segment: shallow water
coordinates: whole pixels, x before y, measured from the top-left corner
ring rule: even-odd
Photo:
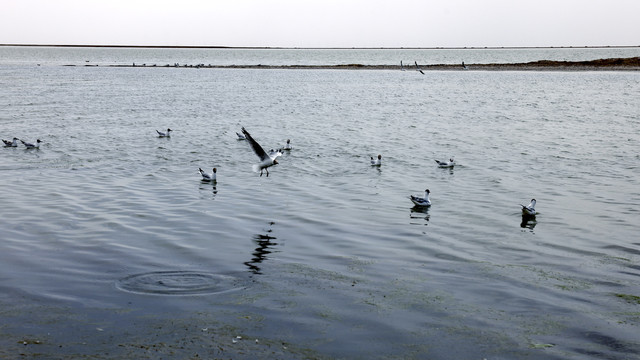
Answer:
[[[28,355],[156,358],[160,357],[303,358],[487,358],[630,359],[640,351],[638,297],[640,246],[638,235],[640,113],[637,104],[640,75],[633,72],[429,72],[425,75],[396,71],[163,69],[37,66],[0,66],[1,137],[44,140],[41,149],[3,148],[1,157],[0,264],[0,354],[6,357]],[[294,146],[265,177],[250,171],[257,158],[235,134],[243,125],[267,149],[283,146],[288,137]],[[536,197],[539,214],[533,222],[522,223],[519,204]],[[431,189],[432,208],[414,209],[407,196],[421,193]],[[218,168],[218,183],[200,182],[197,169]],[[458,164],[453,170],[438,168],[434,160],[454,156]],[[369,167],[369,157],[382,154],[382,167]],[[158,138],[153,130],[174,129],[171,138]]]

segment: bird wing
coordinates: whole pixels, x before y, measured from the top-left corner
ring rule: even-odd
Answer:
[[[261,161],[264,161],[265,159],[269,159],[270,157],[265,151],[252,137],[246,130],[243,126],[242,128],[242,132],[249,143],[251,147],[255,154],[259,157]]]
[[[277,149],[279,150],[270,151],[269,153],[269,157],[273,160],[274,160],[278,157],[283,155],[282,154],[281,149]]]

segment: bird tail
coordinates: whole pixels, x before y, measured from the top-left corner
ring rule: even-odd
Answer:
[[[202,176],[204,173],[204,171],[200,168],[199,167],[199,172]]]
[[[20,140],[25,146],[26,144],[26,142],[22,140]]]

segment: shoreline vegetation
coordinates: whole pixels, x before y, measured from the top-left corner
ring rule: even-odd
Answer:
[[[562,61],[542,60],[524,63],[502,63],[480,64],[438,64],[418,64],[420,70],[481,70],[504,71],[539,71],[548,70],[571,71],[593,71],[597,70],[616,71],[640,71],[640,57],[632,57],[630,58],[613,58],[584,61]],[[330,65],[225,65],[199,64],[193,65],[187,64],[131,64],[101,65],[108,67],[135,67],[168,68],[185,68],[238,69],[265,69],[330,70],[398,70],[414,71],[418,70],[415,65],[407,65],[403,67],[399,65],[374,65],[352,64]],[[83,65],[63,65],[66,66],[101,66],[96,64],[85,64]]]

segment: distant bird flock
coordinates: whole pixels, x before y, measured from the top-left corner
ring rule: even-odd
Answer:
[[[260,161],[252,166],[255,172],[259,171],[261,177],[265,172],[267,177],[269,176],[269,168],[278,164],[277,158],[281,156],[283,151],[292,151],[291,139],[287,139],[284,146],[276,150],[272,149],[268,152],[260,145],[243,126],[240,132],[236,132],[237,140],[242,141],[247,141],[253,151]],[[409,198],[416,208],[429,208],[432,204],[430,197],[430,190],[426,189],[423,196],[410,195]],[[532,199],[528,205],[521,205],[523,224],[534,220],[537,213],[535,207],[536,203],[536,199]],[[13,137],[12,141],[3,139],[4,147],[11,148],[18,147],[18,140],[22,143],[26,149],[39,149],[42,142],[39,138],[33,143],[27,142],[17,138]],[[217,183],[217,170],[214,166],[211,173],[205,172],[202,168],[198,168],[198,172],[201,176],[201,181]],[[456,164],[452,156],[448,161],[435,160],[438,167],[443,168],[453,169]],[[370,165],[378,168],[382,166],[382,155],[378,153],[377,157],[370,156]],[[172,129],[168,128],[164,131],[155,130],[158,137],[163,138],[167,138],[171,136]],[[416,70],[421,71],[416,61]],[[402,69],[404,70],[402,62],[401,63]]]

